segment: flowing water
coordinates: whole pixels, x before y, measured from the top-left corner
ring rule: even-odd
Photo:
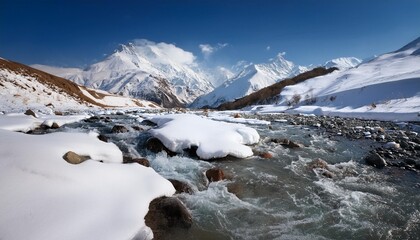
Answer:
[[[274,156],[271,160],[258,157],[212,162],[203,161],[183,156],[168,157],[165,153],[153,154],[144,149],[143,145],[148,136],[147,131],[136,131],[132,130],[128,133],[110,134],[110,130],[114,124],[122,124],[129,127],[135,125],[150,128],[142,125],[135,115],[127,116],[113,116],[111,124],[101,121],[93,123],[77,123],[66,126],[63,131],[85,131],[94,130],[105,134],[127,154],[136,157],[145,157],[149,159],[152,167],[164,177],[184,181],[193,187],[195,193],[191,195],[183,193],[176,196],[190,209],[194,223],[190,230],[175,229],[167,239],[401,239],[420,239],[420,182],[418,173],[394,168],[388,168],[380,170],[364,165],[363,158],[370,149],[371,142],[367,140],[352,141],[339,137],[331,139],[324,135],[320,129],[289,125],[279,122],[273,122],[270,128],[266,126],[251,126],[257,129],[261,137],[260,143],[253,147],[259,151],[270,151]],[[229,180],[218,182],[208,183],[204,174],[206,170],[218,166],[229,176]],[[302,143],[306,146],[299,149],[288,149],[269,141],[270,138],[285,138]],[[314,169],[309,166],[312,160],[320,158],[329,163],[328,168],[334,175],[333,179],[322,176],[323,169]]]

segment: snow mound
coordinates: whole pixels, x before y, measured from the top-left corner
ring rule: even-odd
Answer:
[[[99,141],[96,134],[74,133],[56,133],[44,135],[28,135],[5,130],[0,130],[0,184],[0,231],[2,239],[40,239],[44,240],[53,239],[132,239],[137,236],[141,239],[150,239],[153,235],[144,222],[144,217],[147,213],[149,204],[153,199],[165,195],[172,195],[175,191],[171,183],[160,176],[152,169],[136,164],[115,164],[122,162],[122,154],[116,145]],[[68,164],[62,157],[68,151],[73,151],[81,155],[89,155],[92,159],[77,165]]]
[[[235,124],[215,121],[190,114],[173,114],[169,115],[152,117],[150,120],[158,125],[158,128],[150,130],[150,133],[157,138],[170,150],[176,152],[180,152],[184,149],[190,148],[194,146],[198,147],[197,154],[200,158],[204,159],[221,158],[229,155],[240,158],[245,158],[253,155],[252,149],[244,144],[256,144],[259,140],[259,135],[255,129],[239,124]]]
[[[90,117],[90,115],[85,114],[64,116],[50,115],[46,115],[38,114],[39,116],[38,118],[20,113],[11,113],[5,114],[0,115],[0,129],[8,130],[13,131],[18,131],[27,132],[36,128],[42,125],[45,125],[51,127],[55,122],[59,126],[70,123],[77,122]]]

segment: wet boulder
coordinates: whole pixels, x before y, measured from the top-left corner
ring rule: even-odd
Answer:
[[[101,134],[99,136],[98,134],[98,139],[104,142],[108,142],[109,140],[110,139],[106,136]]]
[[[145,146],[148,150],[154,153],[158,153],[164,151],[170,156],[174,156],[177,154],[171,151],[163,145],[163,144],[159,139],[152,137],[147,140]]]
[[[187,229],[191,227],[192,223],[192,217],[188,210],[182,203],[179,199],[172,197],[160,197],[152,201],[149,206],[149,211],[145,217],[145,221],[146,225],[152,229],[154,235],[154,239],[162,239],[167,236],[171,229],[178,228],[182,228]]]
[[[328,163],[325,161],[319,158],[317,159],[316,159],[309,163],[309,167],[313,169],[315,168],[328,169]]]
[[[168,179],[168,181],[170,181],[176,190],[176,194],[184,193],[193,194],[194,191],[192,189],[187,183],[174,179]]]
[[[327,170],[323,170],[325,171],[322,171],[322,176],[326,177],[327,178],[334,178],[335,176],[333,173]]]
[[[367,164],[373,166],[377,168],[382,168],[386,166],[387,164],[384,158],[379,155],[379,154],[375,152],[371,152],[366,158],[365,156],[365,160]]]
[[[114,125],[114,126],[111,131],[113,133],[124,133],[128,132],[128,130],[125,126],[121,125]]]
[[[205,174],[209,182],[215,182],[220,181],[224,179],[225,179],[225,175],[222,169],[217,168],[213,168],[208,170],[207,170]]]
[[[137,125],[133,125],[132,128],[137,131],[142,131],[145,130],[141,127]]]
[[[299,148],[303,147],[303,145],[299,143],[286,139],[271,139],[271,142],[277,143],[283,146],[283,147],[295,149],[293,148]]]
[[[269,152],[261,152],[263,153],[259,153],[258,156],[260,156],[260,157],[265,159],[269,159],[273,158],[273,155]]]
[[[133,158],[124,156],[123,159],[123,163],[136,163],[142,165],[146,167],[150,167],[150,163],[148,159],[144,158]]]

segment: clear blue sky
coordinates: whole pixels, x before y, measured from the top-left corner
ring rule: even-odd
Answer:
[[[103,58],[104,54],[112,53],[120,43],[125,43],[133,39],[146,39],[157,42],[173,43],[202,59],[199,44],[212,44],[225,43],[229,45],[212,54],[207,60],[222,64],[232,64],[239,60],[248,60],[254,62],[263,62],[281,52],[286,52],[286,58],[302,65],[322,63],[330,59],[343,56],[354,56],[362,58],[395,50],[412,40],[420,36],[420,0],[313,0],[239,1],[217,0],[163,1],[159,0],[141,1],[118,0],[114,1],[74,0],[63,1],[35,0],[0,0],[0,57],[28,64],[38,63],[59,66],[85,66]]]

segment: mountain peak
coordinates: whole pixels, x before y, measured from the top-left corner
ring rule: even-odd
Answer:
[[[326,62],[323,66],[327,68],[336,67],[341,70],[347,69],[355,67],[361,63],[363,61],[355,57],[339,57],[341,58],[336,58]]]
[[[413,51],[419,50],[420,48],[420,37],[418,37],[418,38],[409,43],[403,47],[397,50],[396,52],[400,52],[408,50],[413,49]]]

